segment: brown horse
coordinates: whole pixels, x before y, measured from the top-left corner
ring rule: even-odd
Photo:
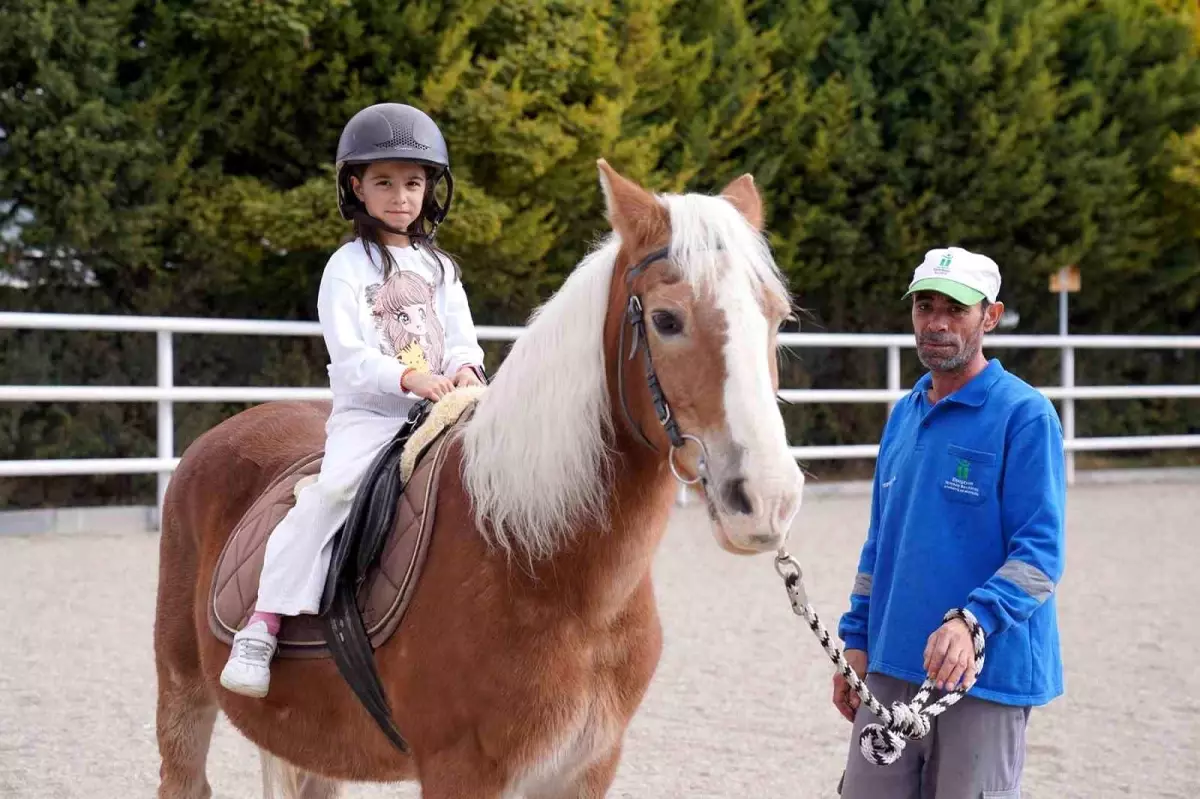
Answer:
[[[217,679],[230,650],[209,631],[206,610],[215,563],[235,524],[272,478],[321,444],[328,407],[320,403],[269,403],[236,415],[204,434],[185,452],[165,499],[155,634],[158,687],[157,731],[161,760],[160,797],[207,797],[206,756],[218,707],[263,753],[264,773],[282,774],[290,795],[333,796],[340,781],[419,781],[425,799],[602,797],[615,777],[625,733],[660,660],[661,632],[651,581],[651,564],[672,507],[674,480],[703,477],[715,539],[731,553],[761,553],[781,546],[800,503],[803,479],[789,452],[777,402],[776,329],[790,311],[789,298],[761,233],[762,203],[749,174],[731,182],[720,195],[655,195],[598,162],[613,235],[582,261],[557,294],[536,313],[448,450],[426,564],[401,628],[374,653],[382,685],[412,752],[404,755],[385,738],[328,660],[276,659],[269,697],[255,700],[224,691]]]

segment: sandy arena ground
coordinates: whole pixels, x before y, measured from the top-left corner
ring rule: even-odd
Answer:
[[[1178,485],[1076,486],[1069,496],[1069,562],[1059,599],[1069,695],[1032,715],[1024,796],[1038,799],[1122,797],[1200,797],[1200,623],[1196,618],[1196,570],[1200,562],[1200,486]],[[717,550],[697,509],[679,512],[655,567],[667,644],[656,678],[630,732],[613,797],[832,797],[847,752],[849,727],[829,704],[831,667],[810,631],[793,615],[769,558],[738,559]],[[157,553],[156,535],[0,537],[0,601],[7,627],[0,648],[0,797],[118,799],[154,796],[158,764],[154,733],[155,678],[151,640]],[[810,495],[792,538],[792,550],[802,559],[813,603],[831,628],[845,605],[867,519],[865,495]],[[259,795],[258,759],[252,747],[221,719],[211,752],[208,771],[217,797],[251,797]],[[417,797],[410,787],[357,785],[346,792],[351,797]]]

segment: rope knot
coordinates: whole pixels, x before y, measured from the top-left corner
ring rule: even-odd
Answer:
[[[890,729],[878,724],[871,724],[864,727],[860,736],[860,749],[864,757],[870,762],[876,765],[889,765],[897,761],[902,753],[906,744],[905,740]]]
[[[930,719],[918,709],[908,704],[896,702],[891,707],[892,722],[889,728],[908,739],[913,740],[922,738],[928,734],[931,728]]]
[[[860,735],[860,749],[867,760],[877,765],[890,765],[900,758],[906,744],[906,740],[917,740],[926,736],[931,728],[930,719],[918,709],[906,703],[896,702],[891,707],[891,723],[886,726],[879,724],[872,724],[865,726]]]

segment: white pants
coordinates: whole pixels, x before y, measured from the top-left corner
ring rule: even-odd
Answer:
[[[290,616],[316,613],[319,609],[332,553],[333,537],[347,517],[360,484],[374,459],[399,430],[405,419],[404,415],[387,415],[357,409],[335,411],[327,422],[325,451],[317,481],[301,490],[296,503],[268,537],[256,605],[257,611]]]

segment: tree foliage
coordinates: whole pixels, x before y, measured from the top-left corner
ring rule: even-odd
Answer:
[[[360,107],[383,100],[409,101],[433,114],[449,140],[458,191],[441,242],[461,259],[477,320],[516,324],[556,287],[604,227],[594,161],[600,156],[659,190],[713,190],[742,172],[753,172],[767,201],[770,237],[809,326],[832,331],[895,331],[908,326],[902,287],[926,248],[953,244],[982,249],[1002,264],[1005,301],[1021,313],[1021,332],[1054,332],[1058,317],[1046,279],[1066,263],[1081,266],[1085,289],[1071,298],[1075,332],[1200,332],[1200,82],[1194,7],[1176,0],[489,0],[382,2],[378,0],[159,0],[14,0],[0,9],[0,223],[7,275],[29,287],[1,289],[4,307],[28,310],[314,319],[316,287],[326,258],[348,232],[335,211],[331,161],[342,125]],[[153,424],[149,406],[6,406],[0,409],[0,451],[17,458],[152,454]],[[145,337],[7,332],[0,337],[2,382],[129,385],[153,382],[153,343]],[[177,383],[202,385],[323,384],[323,348],[316,341],[230,341],[199,336],[179,340]],[[882,385],[883,359],[873,352],[803,350],[784,370],[789,385]],[[1100,354],[1081,359],[1081,382],[1196,381],[1197,367],[1178,353]],[[876,440],[882,410],[842,406],[788,410],[791,436],[808,443]],[[1135,432],[1186,425],[1185,402],[1081,406],[1081,434]],[[147,481],[91,480],[12,482],[12,501],[27,504],[145,490]],[[998,353],[1032,383],[1056,383],[1056,354]],[[180,446],[236,407],[194,406],[180,416]]]

